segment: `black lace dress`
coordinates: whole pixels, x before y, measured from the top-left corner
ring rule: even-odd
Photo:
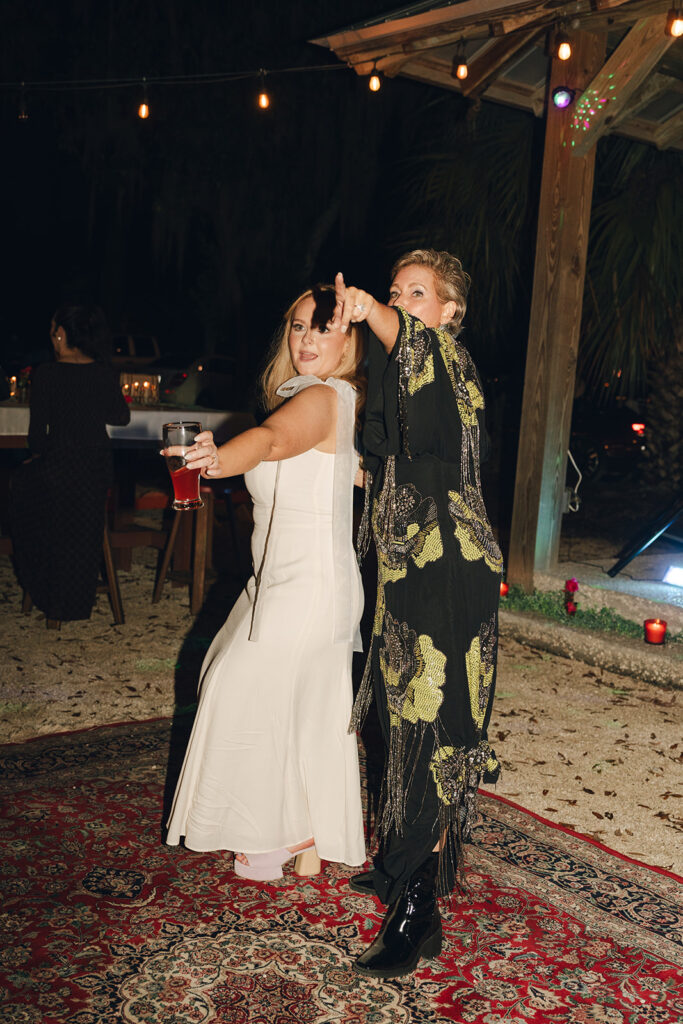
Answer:
[[[112,480],[112,458],[105,424],[128,424],[131,413],[122,395],[116,370],[99,362],[81,364],[58,362],[38,366],[32,379],[29,445],[33,458],[16,469],[11,482],[11,526],[16,574],[20,583],[47,618],[67,621],[89,617],[95,600],[97,579],[101,559],[106,495]]]
[[[484,402],[476,371],[467,350],[447,331],[428,329],[418,320],[398,308],[400,326],[396,345],[389,357],[376,339],[371,339],[366,420],[363,436],[364,462],[369,471],[360,548],[372,529],[378,557],[377,604],[365,675],[355,707],[353,725],[358,728],[374,691],[387,749],[379,832],[382,842],[373,880],[380,899],[391,903],[406,880],[427,857],[444,829],[448,831],[450,857],[441,857],[441,891],[452,886],[454,865],[473,822],[477,786],[481,778],[495,779],[500,766],[486,739],[496,676],[498,610],[502,557],[490,528],[482,497],[479,468]]]

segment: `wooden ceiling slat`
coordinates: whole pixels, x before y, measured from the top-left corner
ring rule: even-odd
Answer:
[[[468,66],[468,76],[461,84],[461,91],[466,96],[478,95],[484,90],[494,76],[498,75],[520,51],[528,46],[537,36],[540,30],[535,28],[526,31],[512,34],[504,37],[486,50],[481,56],[474,59]]]
[[[666,149],[675,146],[679,148],[683,145],[683,109],[669,118],[656,132],[655,143],[659,149]]]
[[[328,36],[320,37],[310,42],[328,46],[341,56],[341,51],[358,48],[358,44],[382,41],[386,44],[400,43],[410,38],[428,35],[434,29],[448,31],[472,21],[500,20],[505,14],[543,7],[539,0],[467,0],[456,5],[423,12],[417,15],[387,21],[361,28],[343,30]]]
[[[671,89],[675,85],[670,77],[657,73],[652,73],[632,95],[630,100],[622,110],[613,117],[611,127],[612,131],[625,120],[633,118],[642,110],[661,94]]]

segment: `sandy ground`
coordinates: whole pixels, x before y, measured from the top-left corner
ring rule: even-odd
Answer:
[[[497,697],[489,735],[506,769],[494,791],[547,818],[586,834],[627,855],[683,874],[683,745],[680,709],[682,694],[629,679],[504,639],[501,643]],[[227,613],[238,591],[238,581],[221,576],[213,583],[202,611],[194,620],[190,614],[187,588],[167,587],[159,605],[151,605],[155,552],[137,549],[131,572],[119,572],[126,624],[114,626],[106,595],[100,595],[90,621],[63,624],[60,631],[47,631],[42,613],[20,614],[21,595],[8,558],[0,558],[0,605],[3,611],[0,638],[0,732],[4,742],[18,742],[35,736],[111,723],[173,715],[174,709],[193,704],[199,667],[208,644]]]

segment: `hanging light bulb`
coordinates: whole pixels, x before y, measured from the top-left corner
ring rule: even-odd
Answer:
[[[555,38],[556,52],[558,59],[565,61],[571,57],[572,53],[571,44],[568,35],[563,31],[559,31]]]
[[[146,78],[143,78],[143,98],[138,108],[138,117],[143,120],[148,118],[150,113],[149,101],[148,100],[146,82]]]
[[[464,45],[464,42],[461,40],[456,51],[453,61],[451,72],[451,76],[463,82],[468,76],[468,68]]]
[[[18,120],[23,121],[28,120],[28,115],[27,111],[25,94],[24,89],[24,82],[21,83],[21,88],[19,104]]]
[[[258,97],[258,105],[260,109],[265,110],[269,108],[270,104],[270,97],[265,88],[265,79],[266,71],[262,68],[259,73],[260,75],[261,88]]]
[[[381,80],[380,76],[377,72],[376,65],[373,65],[373,72],[369,79],[368,86],[371,92],[378,92],[381,87]]]
[[[672,7],[667,14],[666,33],[672,37],[677,38],[683,35],[683,12]]]

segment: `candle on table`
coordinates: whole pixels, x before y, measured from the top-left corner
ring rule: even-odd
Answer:
[[[644,636],[645,642],[652,644],[660,645],[664,644],[666,635],[667,622],[659,619],[649,619],[644,621]]]

